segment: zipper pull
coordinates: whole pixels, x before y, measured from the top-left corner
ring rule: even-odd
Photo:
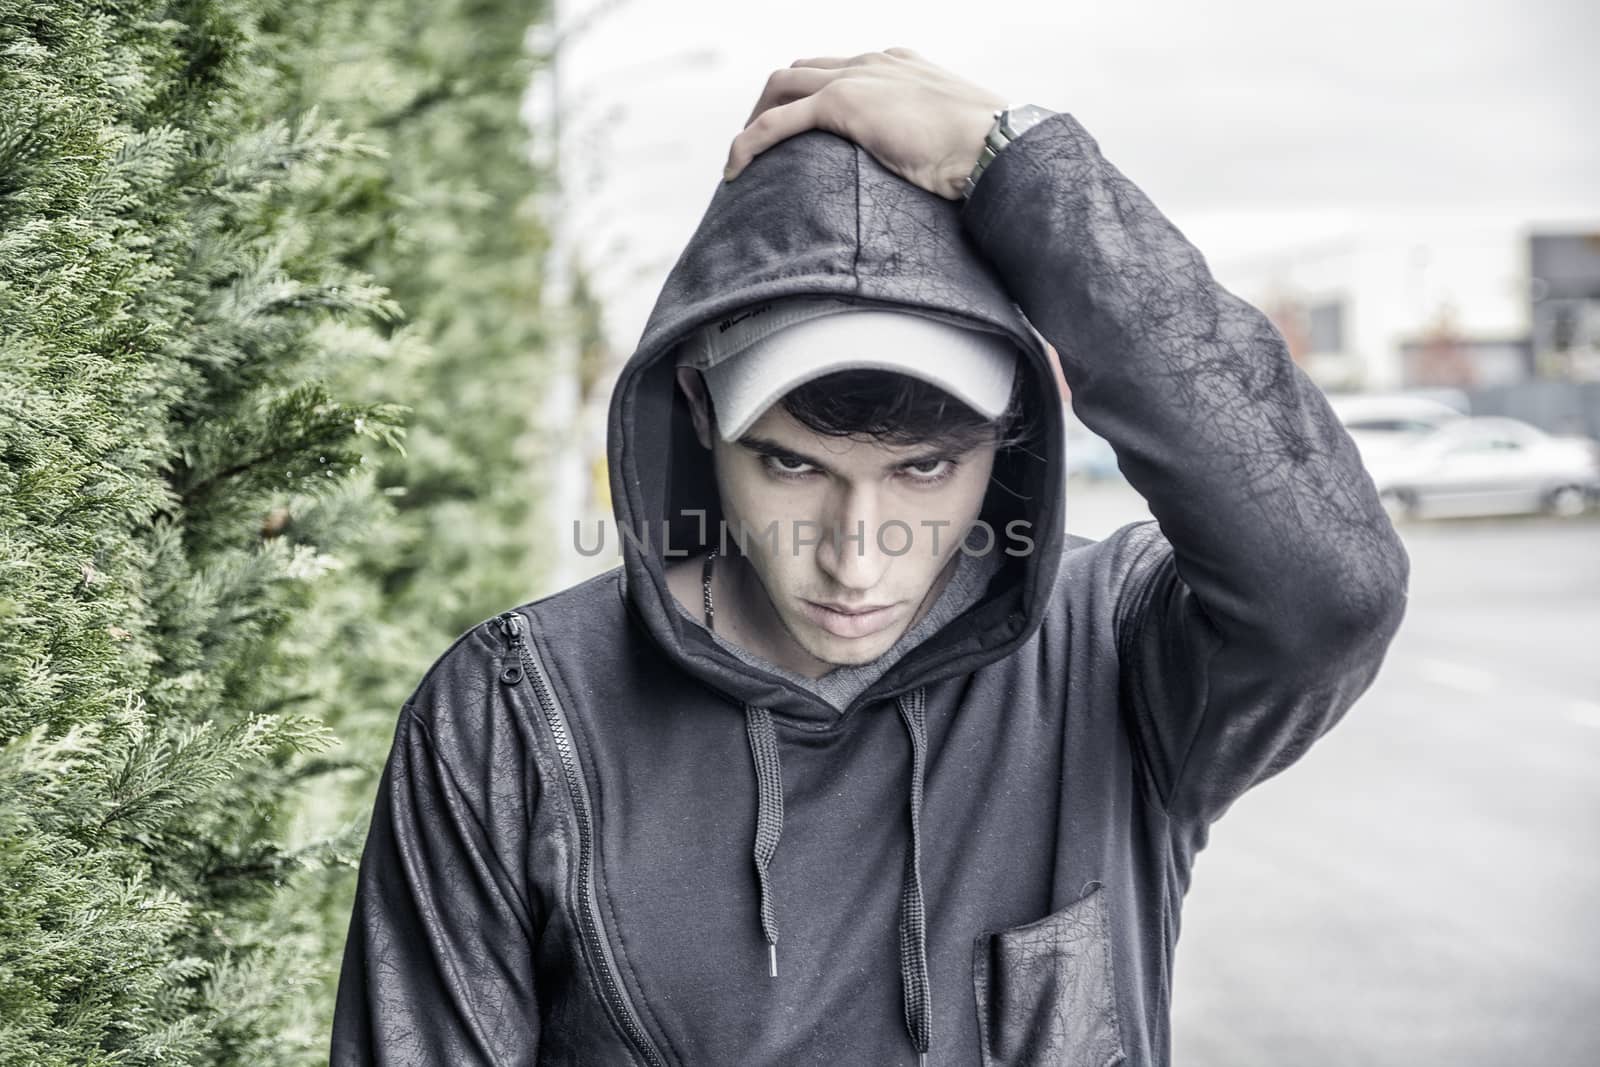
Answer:
[[[521,664],[522,617],[514,611],[508,611],[500,614],[497,618],[503,632],[510,637],[511,655],[515,660],[507,664],[500,673],[500,680],[507,685],[514,685],[520,682],[523,676],[523,668]]]
[[[501,613],[497,618],[503,632],[515,642],[521,640],[523,620],[519,613],[513,610]]]

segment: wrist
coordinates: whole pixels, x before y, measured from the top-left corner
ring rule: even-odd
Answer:
[[[1003,99],[991,97],[988,101],[974,104],[967,112],[963,120],[963,131],[959,141],[962,146],[949,161],[944,179],[942,193],[946,198],[959,202],[965,199],[967,183],[975,163],[983,152],[987,138],[999,114],[1007,105]]]
[[[960,184],[959,198],[963,200],[970,198],[978,182],[1006,147],[1034,126],[1059,113],[1038,105],[1023,104],[1002,107],[992,112],[990,124],[970,170]]]

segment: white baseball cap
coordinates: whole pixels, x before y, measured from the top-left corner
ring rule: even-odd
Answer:
[[[862,305],[830,297],[797,296],[777,299],[735,311],[701,327],[683,342],[676,363],[701,370],[712,398],[720,435],[726,442],[738,439],[769,407],[789,391],[813,379],[842,370],[873,369],[907,374],[939,387],[990,420],[998,419],[1008,408],[1018,355],[1014,342],[998,334],[956,325],[914,311]]]

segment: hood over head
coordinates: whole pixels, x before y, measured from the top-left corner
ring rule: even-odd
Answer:
[[[761,931],[770,952],[770,977],[778,975],[779,908],[770,868],[783,827],[783,785],[775,716],[782,714],[832,726],[841,716],[818,696],[735,657],[675,606],[663,565],[717,544],[721,520],[711,459],[695,437],[687,401],[676,386],[677,349],[703,324],[777,298],[814,295],[915,314],[1009,338],[1018,347],[1023,415],[1036,429],[1025,446],[999,449],[980,518],[990,526],[1002,564],[977,602],[906,653],[850,703],[845,716],[868,704],[893,699],[911,740],[912,770],[909,786],[910,847],[901,877],[899,964],[906,1030],[925,1063],[931,1039],[933,1010],[920,856],[922,791],[926,764],[926,685],[975,670],[1012,652],[1036,631],[1047,607],[1064,543],[1064,434],[1062,408],[1044,342],[1013,304],[960,225],[960,204],[931,194],[886,170],[852,141],[815,128],[793,136],[759,154],[733,182],[720,182],[700,223],[666,280],[637,349],[621,370],[611,401],[607,438],[611,492],[624,560],[624,591],[631,608],[669,658],[743,709],[757,787],[753,854]],[[1024,520],[1023,540],[1008,536],[1015,520]]]
[[[612,394],[608,425],[609,474],[629,604],[670,659],[737,703],[759,705],[777,713],[832,723],[839,714],[819,697],[733,657],[674,605],[664,566],[716,544],[721,514],[709,455],[695,438],[689,408],[674,379],[679,345],[707,322],[773,298],[813,295],[908,312],[1006,337],[1017,345],[1025,415],[1039,426],[1026,447],[1000,449],[981,517],[992,529],[1003,564],[980,601],[902,657],[846,711],[975,669],[1016,649],[1039,626],[1054,582],[1064,539],[1063,414],[1045,346],[960,226],[960,204],[927,192],[882,167],[866,150],[831,132],[812,129],[790,137],[759,154],[734,181],[719,182],[705,214],[663,285],[636,350],[622,368]],[[1026,520],[1014,530],[1032,540],[1007,537],[1008,522]]]

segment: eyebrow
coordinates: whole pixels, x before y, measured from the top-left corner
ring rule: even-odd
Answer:
[[[797,451],[769,438],[748,433],[737,440],[737,444],[759,454],[787,460],[791,462],[801,462],[831,473],[832,469],[826,462]],[[893,465],[897,468],[939,460],[955,460],[965,453],[956,449],[930,446],[926,452],[903,459]]]

